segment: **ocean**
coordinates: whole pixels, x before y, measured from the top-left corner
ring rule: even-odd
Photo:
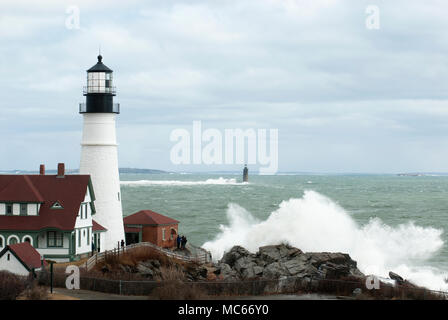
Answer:
[[[234,245],[241,245],[255,253],[260,246],[286,242],[307,252],[314,251],[342,252],[350,254],[362,272],[387,277],[390,270],[417,284],[436,290],[448,291],[448,250],[447,246],[448,236],[445,231],[448,226],[448,176],[348,175],[282,175],[268,176],[250,175],[248,183],[242,183],[242,175],[220,174],[176,174],[120,174],[124,215],[128,215],[143,209],[149,209],[180,221],[179,232],[187,236],[190,243],[207,248],[216,260]]]

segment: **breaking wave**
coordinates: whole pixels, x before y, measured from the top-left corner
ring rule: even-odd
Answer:
[[[389,270],[395,272],[416,284],[436,290],[448,290],[448,284],[443,280],[448,276],[448,272],[427,266],[427,260],[436,254],[442,247],[444,243],[441,237],[443,230],[430,227],[423,227],[415,225],[412,221],[392,227],[383,223],[379,218],[372,218],[367,224],[360,226],[354,220],[343,208],[330,199],[314,191],[306,191],[301,199],[292,199],[282,202],[277,210],[271,213],[267,220],[261,221],[252,216],[250,212],[236,204],[229,204],[227,212],[228,225],[221,225],[219,234],[211,241],[204,243],[203,247],[211,252],[214,259],[220,259],[225,251],[236,245],[240,245],[255,253],[260,246],[286,242],[307,252],[318,251],[340,252],[349,253],[352,258],[358,262],[359,269],[366,274],[374,274],[381,277],[388,277]]]
[[[235,178],[229,178],[229,179],[221,177],[217,179],[209,179],[201,181],[192,181],[170,180],[149,180],[127,181],[121,181],[120,184],[126,186],[149,186],[153,185],[174,186],[184,186],[207,185],[247,185],[249,182],[237,182]]]

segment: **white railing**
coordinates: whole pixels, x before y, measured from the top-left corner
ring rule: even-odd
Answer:
[[[129,250],[137,248],[145,247],[154,249],[163,254],[169,257],[184,261],[190,262],[205,263],[211,262],[211,254],[204,249],[187,244],[187,248],[190,253],[184,255],[176,253],[168,249],[160,247],[152,243],[148,242],[143,242],[139,243],[133,244],[127,246],[122,249],[116,249],[94,254],[94,255],[87,260],[84,266],[87,271],[91,270],[97,263],[103,261],[107,255],[118,255]]]

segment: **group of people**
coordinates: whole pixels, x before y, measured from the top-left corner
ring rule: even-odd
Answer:
[[[180,249],[185,249],[186,243],[187,243],[187,239],[183,234],[182,236],[178,235],[177,238],[177,248]]]

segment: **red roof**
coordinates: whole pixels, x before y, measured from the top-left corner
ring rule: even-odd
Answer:
[[[22,261],[22,263],[25,265],[31,270],[32,268],[36,268],[36,269],[41,267],[41,256],[38,251],[27,242],[22,242],[24,243],[20,243],[6,246]],[[44,265],[47,265],[46,261],[44,259]]]
[[[66,175],[62,178],[55,175],[0,175],[0,202],[8,201],[27,202],[41,202],[42,204],[37,216],[12,216],[0,215],[0,230],[39,230],[47,228],[55,228],[64,231],[73,230],[79,210],[80,205],[84,200],[90,181],[90,175]],[[51,206],[57,201],[64,207],[57,209],[51,209]]]
[[[0,198],[2,201],[21,202],[30,202],[41,203],[45,201],[31,181],[29,176],[23,175],[18,175],[13,179],[5,179],[6,185],[2,188],[0,188]]]
[[[98,223],[94,220],[92,218],[92,230],[95,231],[107,231],[107,229]]]
[[[124,225],[160,225],[177,224],[180,222],[150,210],[143,210],[128,216],[124,218]]]
[[[134,227],[125,227],[127,226],[124,227],[125,233],[138,233],[142,230],[140,228]]]

